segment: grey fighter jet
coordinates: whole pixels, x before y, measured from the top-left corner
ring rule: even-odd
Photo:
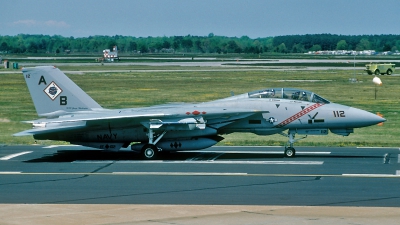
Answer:
[[[289,138],[283,154],[288,157],[296,156],[293,145],[297,140],[294,135],[327,135],[329,131],[339,135],[348,136],[356,128],[370,126],[387,120],[372,113],[360,109],[333,103],[313,92],[291,88],[268,88],[209,102],[194,104],[170,104],[141,108],[115,109],[104,109],[55,66],[41,66],[31,68],[23,68],[22,71],[35,106],[38,115],[45,118],[25,122],[33,124],[33,128],[13,135],[16,136],[33,135],[36,140],[61,140],[75,144],[107,150],[116,151],[123,147],[131,146],[132,151],[140,151],[143,159],[155,159],[160,151],[197,150],[207,148],[214,145],[223,139],[220,135],[236,132],[249,132],[261,135],[281,134]]]

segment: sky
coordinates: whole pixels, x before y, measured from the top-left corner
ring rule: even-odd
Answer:
[[[76,37],[85,37],[97,35],[104,35],[111,36],[118,35],[140,37],[184,36],[188,35],[197,36],[206,36],[212,33],[219,36],[238,37],[247,36],[252,38],[302,34],[330,34],[349,35],[400,34],[400,0],[235,0],[91,0],[0,0],[0,35],[35,34],[71,36]]]

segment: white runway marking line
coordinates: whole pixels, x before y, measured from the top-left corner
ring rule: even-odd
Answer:
[[[358,149],[396,149],[396,147],[369,147],[366,146],[362,147],[355,147]]]
[[[112,174],[117,175],[164,175],[183,176],[189,176],[187,175],[194,176],[239,176],[248,175],[248,173],[222,173],[204,172],[112,172]]]
[[[72,163],[86,163],[91,164],[89,163],[96,164],[100,164],[104,163],[105,164],[116,163],[117,161],[106,160],[102,161],[90,160],[76,160],[71,162]]]
[[[32,153],[32,151],[24,151],[26,152],[22,152],[14,154],[12,154],[7,156],[3,156],[5,157],[0,158],[0,160],[4,160],[3,161],[11,159],[22,155]]]
[[[400,177],[400,173],[399,175],[397,170],[396,173],[397,174],[342,174],[342,176],[353,177],[365,177],[382,178],[396,177]]]
[[[193,151],[179,151],[177,152],[192,153],[214,153],[231,154],[282,154],[285,152],[283,151],[206,151],[197,150]],[[296,154],[313,154],[328,155],[332,153],[330,152],[310,152],[296,151]]]
[[[163,163],[168,164],[238,164],[259,165],[321,165],[325,162],[323,161],[214,161],[210,160],[206,161],[167,161],[149,160],[145,161],[133,160],[123,160],[119,161],[113,161],[111,162],[117,163],[124,164],[122,163],[141,164],[159,164]],[[110,161],[91,161],[77,160],[70,163],[110,163]]]
[[[45,146],[42,148],[50,148],[65,147],[76,147],[81,145],[51,145],[49,146]]]
[[[8,171],[0,171],[0,175],[31,175],[35,176],[39,175],[52,176],[80,176],[84,175],[97,176],[135,176],[230,176],[235,177],[233,176],[260,177],[336,177],[340,178],[341,177],[346,178],[350,177],[359,178],[389,178],[396,179],[400,178],[400,175],[386,174],[323,174],[269,174],[239,173],[231,173],[209,172],[131,172],[125,171],[102,173],[81,172],[75,173],[62,173],[38,172],[32,173],[28,172]]]

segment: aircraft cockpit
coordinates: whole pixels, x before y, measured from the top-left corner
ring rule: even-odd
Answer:
[[[270,89],[266,89],[250,92],[248,94],[249,98],[272,98],[291,99],[295,100],[312,102],[317,103],[328,104],[331,102],[314,93],[306,90],[303,90],[291,88],[272,88]]]

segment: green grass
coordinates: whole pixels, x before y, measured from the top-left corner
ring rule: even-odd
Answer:
[[[312,146],[400,146],[399,138],[400,134],[398,113],[400,109],[400,76],[381,76],[384,85],[377,87],[377,100],[374,99],[375,87],[372,81],[373,76],[365,75],[364,71],[357,71],[358,83],[350,83],[348,78],[353,78],[353,70],[295,71],[194,71],[133,72],[138,68],[131,66],[126,68],[132,71],[124,73],[100,73],[70,74],[68,76],[105,108],[141,107],[172,102],[201,102],[213,100],[230,96],[231,91],[238,94],[268,87],[292,87],[306,89],[317,93],[333,102],[352,106],[373,112],[381,112],[388,121],[382,126],[373,126],[365,128],[355,129],[355,133],[347,137],[330,134],[326,136],[311,136],[296,143],[297,147],[301,145]],[[30,124],[24,124],[19,121],[36,119],[37,115],[25,83],[21,74],[0,74],[0,130],[0,143],[9,144],[25,144],[34,142],[33,137],[13,137],[12,134],[30,128]],[[283,145],[288,139],[280,135],[260,136],[244,133],[227,134],[221,145]],[[90,70],[90,67],[73,67],[63,66],[61,70]],[[292,80],[330,80],[319,82],[296,82]],[[150,69],[169,70],[171,67],[154,67]],[[112,65],[102,69],[121,69],[120,67]],[[57,142],[42,142],[49,145]]]

